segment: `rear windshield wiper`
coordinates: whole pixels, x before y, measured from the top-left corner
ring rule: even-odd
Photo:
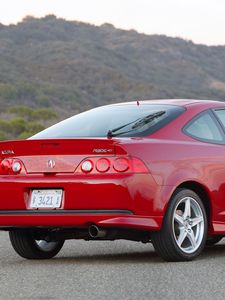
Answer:
[[[155,119],[165,114],[167,112],[165,111],[158,111],[160,112],[153,113],[146,116],[142,118],[139,118],[131,122],[125,124],[121,126],[108,131],[107,136],[109,138],[124,134],[125,134],[138,129],[151,122]],[[117,132],[124,128],[132,124],[134,123],[130,130],[127,131]]]

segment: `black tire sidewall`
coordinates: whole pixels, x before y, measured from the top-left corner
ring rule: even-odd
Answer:
[[[9,235],[11,243],[14,249],[21,257],[29,259],[49,259],[55,256],[61,249],[64,243],[64,240],[61,240],[56,243],[54,248],[49,251],[43,251],[36,243],[33,230],[22,229],[18,229],[9,232]]]

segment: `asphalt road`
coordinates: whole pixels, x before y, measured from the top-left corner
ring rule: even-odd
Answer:
[[[89,299],[139,299],[205,299],[225,299],[225,239],[217,246],[206,249],[202,255],[195,261],[186,263],[166,263],[157,256],[151,245],[125,241],[103,242],[67,241],[58,256],[48,261],[38,261],[22,259],[15,253],[11,246],[6,232],[0,232],[0,299],[61,299]]]

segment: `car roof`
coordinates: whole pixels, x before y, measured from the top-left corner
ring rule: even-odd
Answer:
[[[140,100],[125,102],[113,104],[111,104],[112,106],[117,105],[115,106],[122,105],[131,105],[136,104],[141,105],[158,104],[173,105],[184,106],[184,107],[192,105],[199,106],[207,108],[208,107],[219,107],[217,106],[225,107],[225,102],[221,101],[211,100],[205,100],[187,99],[158,99],[154,100]]]

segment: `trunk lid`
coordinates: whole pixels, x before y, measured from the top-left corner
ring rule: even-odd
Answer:
[[[8,157],[16,157],[22,161],[26,169],[27,173],[54,173],[61,172],[72,173],[83,159],[94,156],[112,156],[118,154],[127,154],[121,147],[117,145],[117,142],[111,139],[99,138],[94,138],[92,139],[65,139],[33,140],[11,141],[0,142],[0,155],[1,159]]]

